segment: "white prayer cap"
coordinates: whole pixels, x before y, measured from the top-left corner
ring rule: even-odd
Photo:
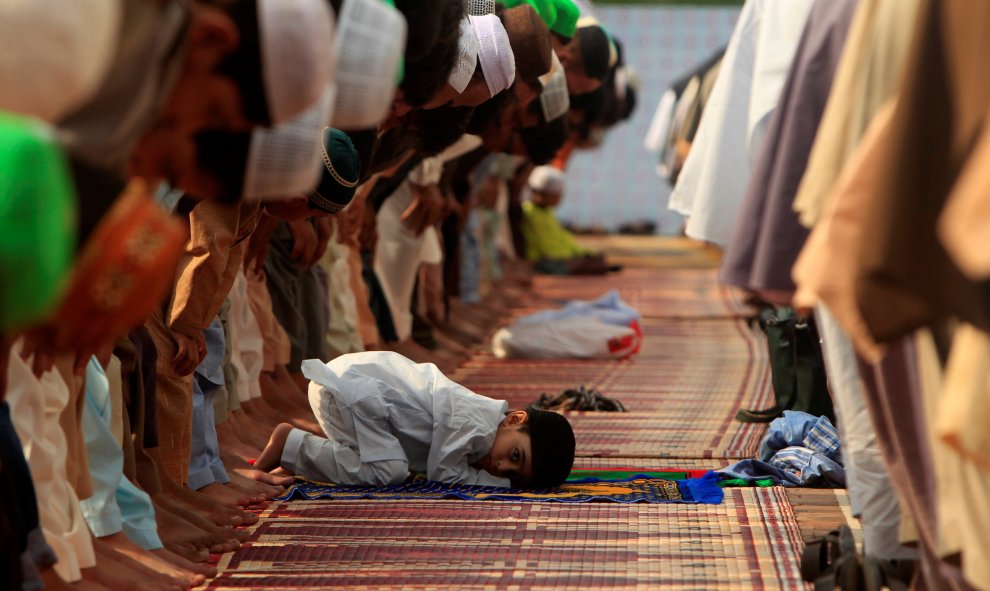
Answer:
[[[379,0],[344,0],[338,19],[336,43],[338,51],[337,94],[333,126],[347,131],[377,126],[388,113],[395,93],[397,77],[406,42],[406,23],[402,14],[393,7]]]
[[[548,193],[562,193],[564,188],[565,175],[563,171],[553,166],[547,165],[535,167],[531,173],[528,180],[529,187],[534,191]]]
[[[0,109],[33,116],[53,123],[87,100],[99,87],[116,50],[122,13],[121,1],[115,0],[0,0]]]
[[[478,40],[479,48],[479,59],[491,97],[511,86],[515,77],[515,63],[508,36],[499,18],[493,14],[481,16],[468,16]]]
[[[334,102],[335,88],[332,84],[327,86],[319,100],[307,110],[286,123],[270,128],[257,128],[253,130],[248,155],[244,181],[243,198],[249,200],[267,200],[291,197],[313,190],[320,178],[321,167],[322,133],[331,118]]]
[[[478,41],[470,22],[466,17],[460,21],[460,33],[458,49],[458,58],[448,78],[448,84],[456,90],[458,94],[463,93],[470,82],[477,67],[478,59]]]
[[[260,35],[262,71],[269,111],[273,126],[288,121],[318,101],[329,84],[333,81],[336,62],[333,44],[333,12],[326,0],[258,0],[258,23]]]
[[[539,98],[545,121],[550,122],[567,113],[570,107],[565,71],[558,58],[554,52],[552,59],[552,66],[550,71],[539,78],[543,88]]]
[[[474,16],[480,16],[494,13],[495,5],[495,0],[465,0],[467,15]]]

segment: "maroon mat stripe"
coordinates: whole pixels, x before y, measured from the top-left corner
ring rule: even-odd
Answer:
[[[565,506],[545,504],[519,505],[413,501],[315,501],[284,504],[270,511],[246,544],[222,565],[225,572],[208,586],[212,589],[369,588],[400,586],[405,589],[556,588],[602,589],[606,588],[801,589],[796,559],[801,544],[789,504],[782,494],[760,489],[730,489],[723,505],[645,505],[623,506],[600,504]]]

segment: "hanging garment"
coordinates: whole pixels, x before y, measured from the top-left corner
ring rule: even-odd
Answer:
[[[971,156],[990,104],[990,72],[985,61],[990,52],[990,4],[953,0],[923,3],[900,96],[890,127],[889,140],[872,175],[876,179],[874,191],[863,205],[870,229],[865,232],[857,255],[859,270],[854,286],[855,299],[871,336],[880,342],[890,341],[951,315],[984,329],[990,326],[990,310],[985,303],[986,287],[966,278],[945,251],[936,233],[937,221],[967,159]]]
[[[893,95],[902,75],[918,9],[919,0],[860,0],[847,39],[815,141],[794,205],[803,225],[810,227],[819,219],[842,169],[851,157],[875,114]]]
[[[686,231],[689,236],[724,246],[729,240],[750,174],[751,166],[761,145],[769,116],[775,108],[812,4],[811,0],[749,0],[743,8],[722,62],[695,139],[671,198],[671,210],[690,213]]]
[[[790,271],[809,232],[799,223],[792,206],[830,90],[834,72],[839,60],[857,0],[817,0],[811,12],[782,92],[779,104],[772,116],[743,201],[732,239],[727,246],[720,276],[721,281],[757,292],[765,299],[780,305],[789,304],[794,287]]]

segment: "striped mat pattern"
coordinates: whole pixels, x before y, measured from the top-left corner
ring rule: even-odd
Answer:
[[[219,565],[226,573],[207,587],[211,589],[371,589],[391,586],[406,589],[481,589],[504,588],[533,589],[766,589],[803,589],[796,562],[801,542],[794,517],[781,489],[728,489],[723,505],[496,504],[447,501],[314,501],[277,504],[265,513],[245,546]]]
[[[265,512],[244,546],[221,562],[222,575],[207,585],[209,589],[557,589],[806,589],[797,569],[802,542],[795,516],[782,488],[728,488],[722,505],[644,504],[476,503],[452,500],[318,500],[275,503]],[[569,413],[577,438],[576,469],[713,469],[755,454],[766,426],[737,423],[732,419],[739,408],[770,406],[773,399],[764,337],[746,323],[747,310],[733,293],[717,285],[714,270],[628,269],[606,278],[538,277],[511,317],[560,306],[566,299],[594,299],[612,287],[643,314],[644,343],[641,352],[629,360],[501,360],[479,352],[450,377],[479,393],[508,400],[511,408],[523,408],[546,393],[584,385],[625,403],[628,413]]]

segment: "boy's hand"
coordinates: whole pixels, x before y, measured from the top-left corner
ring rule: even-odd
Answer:
[[[173,368],[178,375],[183,376],[191,374],[206,356],[206,348],[205,339],[202,333],[198,333],[196,337],[192,337],[178,332],[173,332],[172,335],[177,344],[178,351],[172,362]]]
[[[298,264],[301,269],[305,270],[309,268],[312,264],[319,240],[315,229],[308,219],[289,223],[289,227],[294,241],[291,256]]]

